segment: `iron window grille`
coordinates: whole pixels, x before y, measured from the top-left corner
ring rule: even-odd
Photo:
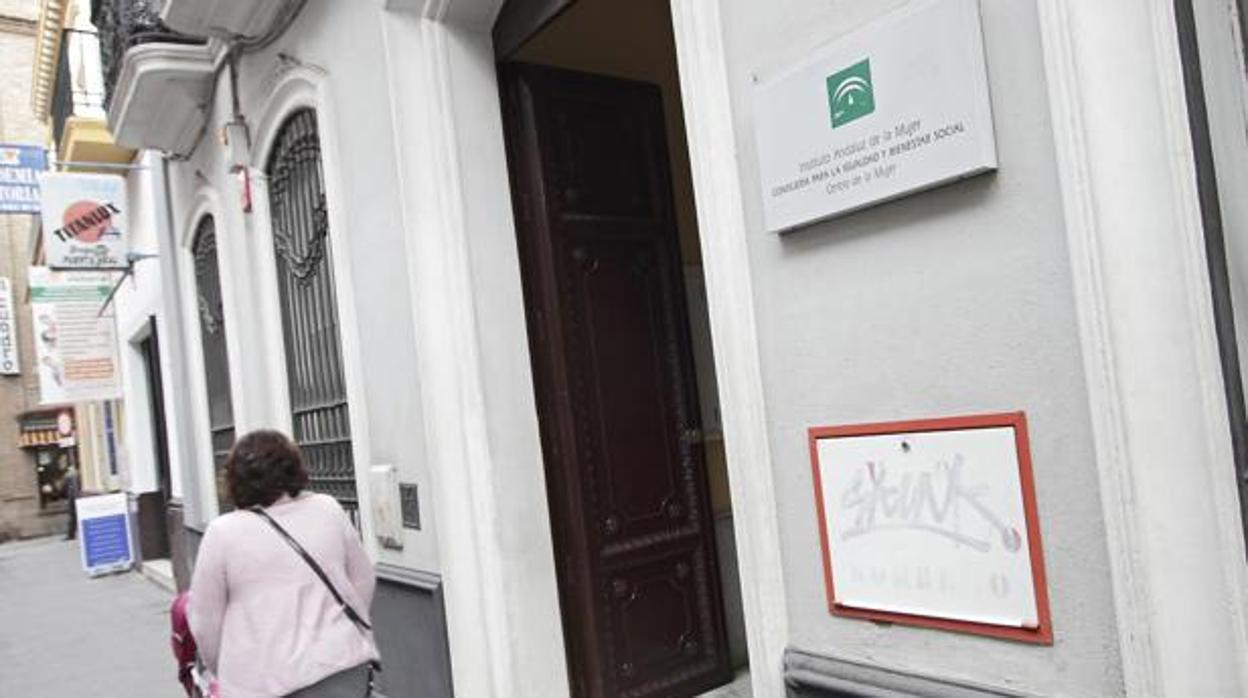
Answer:
[[[277,135],[276,144],[267,164],[274,247],[276,261],[294,439],[303,450],[309,467],[310,489],[334,496],[356,521],[358,508],[347,391],[345,383],[328,219],[317,118],[313,110],[303,109],[290,116]]]
[[[208,403],[209,425],[217,487],[217,494],[221,512],[232,508],[222,477],[224,462],[235,439],[235,426],[230,384],[230,373],[214,218],[209,216],[202,219],[197,227],[192,247],[197,291],[197,303]]]

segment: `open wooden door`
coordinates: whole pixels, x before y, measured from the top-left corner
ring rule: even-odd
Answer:
[[[690,348],[660,95],[653,85],[512,63],[500,67],[514,202],[565,633],[573,695],[591,697],[691,696],[727,681],[729,662]]]

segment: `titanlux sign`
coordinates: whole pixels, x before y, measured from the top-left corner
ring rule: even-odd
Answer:
[[[48,173],[41,177],[43,222],[48,266],[54,269],[71,270],[115,270],[127,268],[128,249],[125,180],[119,176],[90,174]]]

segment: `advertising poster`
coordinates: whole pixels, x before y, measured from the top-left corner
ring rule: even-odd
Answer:
[[[39,177],[47,168],[46,150],[41,146],[31,145],[0,144],[0,214],[40,214],[40,192]]]
[[[56,272],[44,267],[31,267],[29,277],[37,367],[41,390],[41,402],[46,405],[121,398],[121,391],[115,325],[111,308],[101,316],[100,311],[112,291],[117,275],[113,273]]]
[[[16,318],[14,314],[13,287],[9,278],[0,276],[0,375],[20,375],[20,360],[18,346]]]
[[[53,269],[92,270],[120,270],[128,267],[128,223],[125,181],[121,176],[110,175],[67,173],[47,173],[40,178],[43,222],[48,266]]]

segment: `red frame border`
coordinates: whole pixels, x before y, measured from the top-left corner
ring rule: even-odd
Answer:
[[[809,428],[808,435],[828,608],[832,615],[980,635],[1032,644],[1050,645],[1054,642],[1041,537],[1035,495],[1026,414],[1020,412]],[[1036,601],[1039,624],[1037,628],[1016,628],[973,622],[850,607],[839,603],[836,598],[817,445],[820,439],[841,437],[938,431],[952,431],[1005,426],[1014,429]]]

